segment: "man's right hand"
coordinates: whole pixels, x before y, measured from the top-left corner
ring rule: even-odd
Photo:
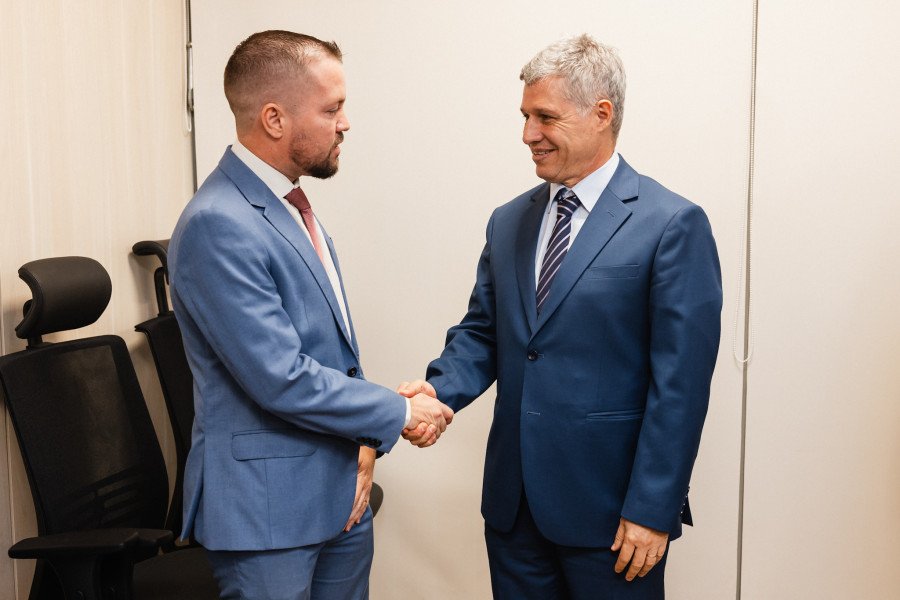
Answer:
[[[414,445],[421,448],[433,445],[452,421],[454,414],[452,410],[434,397],[435,394],[433,388],[424,389],[420,386],[413,387],[405,382],[398,389],[399,393],[410,399],[411,417],[402,434],[404,438]]]

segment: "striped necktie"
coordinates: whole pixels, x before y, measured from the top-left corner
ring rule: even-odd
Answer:
[[[557,217],[548,246],[543,259],[536,294],[536,305],[539,314],[548,296],[553,279],[558,271],[563,260],[567,253],[569,246],[571,227],[571,219],[574,212],[581,203],[573,191],[562,187],[556,195],[557,209]]]

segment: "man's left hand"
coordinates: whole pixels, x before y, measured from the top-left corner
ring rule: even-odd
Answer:
[[[343,531],[349,532],[354,525],[360,523],[362,517],[368,505],[373,482],[373,475],[376,456],[376,451],[370,447],[361,446],[359,453],[356,494],[352,512]]]
[[[649,528],[630,521],[624,518],[620,518],[620,522],[611,551],[619,551],[619,556],[614,568],[617,573],[621,573],[628,565],[628,570],[625,576],[626,580],[631,581],[637,576],[644,577],[662,558],[666,551],[668,538],[668,533]]]

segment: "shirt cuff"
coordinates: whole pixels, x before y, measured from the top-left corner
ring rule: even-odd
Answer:
[[[411,402],[409,398],[405,398],[406,402],[406,416],[404,428],[408,427],[410,423],[411,417]]]

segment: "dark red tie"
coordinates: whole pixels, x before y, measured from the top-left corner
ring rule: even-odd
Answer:
[[[284,197],[285,199],[298,210],[308,231],[315,250],[324,265],[325,261],[322,244],[319,238],[312,209],[307,197],[300,187],[296,187]]]

